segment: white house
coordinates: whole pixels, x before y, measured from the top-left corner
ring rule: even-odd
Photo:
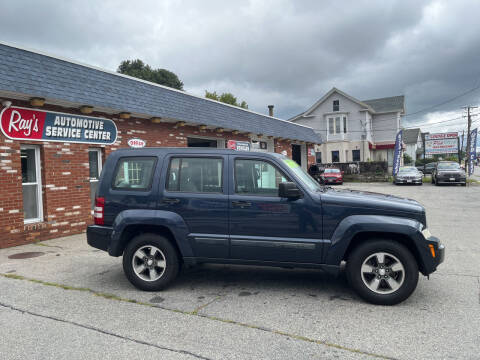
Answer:
[[[418,127],[414,129],[407,129],[403,130],[403,142],[405,145],[405,153],[409,155],[412,159],[414,163],[417,158],[420,158],[422,154],[423,156],[422,139],[421,131]]]
[[[361,161],[387,161],[390,167],[393,163],[393,155],[396,135],[401,127],[401,117],[405,112],[405,100],[403,95],[376,99],[366,100],[361,101],[333,87],[330,91],[304,112],[290,119],[290,121],[311,127],[320,135],[323,141],[321,145],[315,145],[317,162],[325,163]]]

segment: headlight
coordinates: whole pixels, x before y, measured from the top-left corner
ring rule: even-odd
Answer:
[[[422,230],[422,232],[421,232],[425,239],[427,239],[432,236],[428,228],[424,228],[426,229]]]

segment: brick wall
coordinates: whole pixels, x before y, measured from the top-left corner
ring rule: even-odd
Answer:
[[[93,222],[91,212],[88,149],[93,148],[102,148],[104,160],[112,151],[126,146],[129,139],[137,137],[145,140],[148,147],[187,147],[187,136],[198,136],[249,141],[248,136],[230,132],[218,133],[211,130],[202,130],[194,126],[175,127],[172,123],[153,124],[149,120],[133,118],[126,120],[98,112],[88,116],[111,118],[117,123],[118,135],[116,143],[110,146],[53,142],[34,142],[10,140],[0,133],[0,248],[12,246],[85,232],[86,225]],[[32,224],[24,224],[20,150],[20,144],[32,144],[40,146],[44,222]],[[286,140],[275,140],[275,152],[287,151],[287,156],[291,157],[291,143]],[[40,109],[75,114],[80,114],[78,110],[49,105],[46,105]],[[12,100],[13,106],[32,107],[26,102]]]

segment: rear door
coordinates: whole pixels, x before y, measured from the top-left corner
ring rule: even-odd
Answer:
[[[315,263],[321,262],[322,241],[321,214],[321,203],[316,204],[307,196],[294,200],[278,197],[278,183],[291,180],[277,164],[266,158],[260,158],[230,155],[229,173],[230,187],[229,209],[230,213],[230,255],[232,259],[261,261]]]
[[[226,176],[228,156],[215,154],[207,155],[171,154],[165,158],[162,176],[158,209],[171,211],[180,215],[186,223],[189,233],[188,239],[196,257],[207,258],[228,258],[229,247],[228,232],[228,201]]]

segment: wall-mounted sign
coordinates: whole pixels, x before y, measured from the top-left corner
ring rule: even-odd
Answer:
[[[6,137],[16,140],[52,141],[110,145],[114,143],[117,137],[117,128],[113,121],[108,119],[82,116],[17,107],[10,107],[2,110],[0,114],[0,126],[3,133]]]
[[[141,148],[146,146],[146,141],[143,140],[138,138],[132,138],[134,139],[129,139],[127,143],[130,147],[135,148]]]
[[[250,143],[245,141],[228,140],[227,143],[227,148],[239,151],[250,151]]]

